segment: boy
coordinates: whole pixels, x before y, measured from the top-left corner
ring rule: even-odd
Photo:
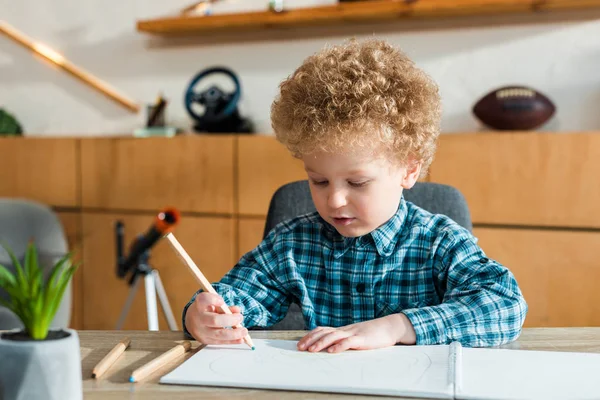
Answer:
[[[487,258],[470,233],[445,216],[431,214],[404,200],[401,191],[411,188],[419,178],[425,176],[433,157],[439,132],[440,102],[437,86],[402,53],[384,42],[372,40],[363,42],[351,41],[344,45],[326,49],[308,58],[280,87],[280,93],[272,106],[272,123],[277,139],[304,163],[317,212],[287,221],[274,228],[259,246],[242,257],[238,264],[214,286],[220,296],[197,292],[184,310],[183,319],[187,334],[206,344],[240,344],[248,329],[223,329],[240,323],[247,327],[265,327],[273,325],[284,317],[291,302],[296,301],[301,307],[306,327],[312,330],[298,342],[298,350],[339,352],[350,349],[371,349],[400,344],[445,344],[456,340],[467,346],[495,346],[514,340],[519,336],[528,308],[512,273],[498,263]],[[233,315],[220,314],[218,306],[224,302],[231,306]]]

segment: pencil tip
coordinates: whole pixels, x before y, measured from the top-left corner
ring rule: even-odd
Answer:
[[[251,350],[255,350],[255,346],[252,346]]]
[[[96,378],[96,374],[94,372],[92,375],[92,379],[95,379]]]
[[[129,382],[133,382],[132,383],[134,382],[134,378],[131,376],[130,375]]]

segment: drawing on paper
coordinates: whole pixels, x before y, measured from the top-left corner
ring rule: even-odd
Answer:
[[[290,374],[333,381],[344,381],[353,382],[358,385],[368,382],[402,382],[408,384],[418,384],[432,365],[432,359],[424,352],[400,357],[390,360],[389,356],[377,350],[361,351],[347,351],[342,353],[334,354],[323,352],[318,353],[300,352],[295,348],[295,343],[287,344],[288,348],[281,347],[281,343],[277,341],[273,342],[266,340],[255,343],[258,349],[250,352],[244,349],[230,350],[219,349],[221,354],[212,359],[208,367],[213,373],[226,378],[237,378],[242,377],[249,380],[260,379],[270,375],[273,379],[284,378],[283,374]]]

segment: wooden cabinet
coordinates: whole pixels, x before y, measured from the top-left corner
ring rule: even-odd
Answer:
[[[290,155],[272,136],[191,135],[172,138],[42,139],[10,138],[0,139],[0,150],[10,167],[0,171],[0,195],[31,198],[53,206],[59,213],[71,246],[83,263],[73,280],[73,309],[72,326],[79,329],[114,329],[129,289],[126,282],[116,277],[114,223],[121,218],[126,224],[126,246],[130,245],[134,235],[144,233],[161,208],[175,205],[182,213],[181,223],[174,233],[210,280],[216,281],[261,241],[269,202],[276,189],[286,183],[307,178],[302,163]],[[600,295],[594,286],[600,277],[600,266],[595,252],[600,245],[600,193],[597,174],[600,169],[600,136],[596,133],[478,133],[442,135],[428,180],[456,186],[467,198],[479,243],[485,252],[513,270],[530,307],[525,326],[600,326]],[[151,263],[161,273],[178,325],[182,308],[199,286],[166,243],[158,243],[152,250]],[[125,329],[147,329],[144,291],[141,287],[125,325]],[[160,311],[161,329],[168,329]]]

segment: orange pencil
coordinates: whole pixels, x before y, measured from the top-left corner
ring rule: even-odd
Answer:
[[[169,233],[165,236],[169,242],[183,261],[194,275],[203,290],[210,293],[217,294],[217,293],[210,283],[202,273],[188,254],[177,240],[172,233]],[[248,333],[244,339],[244,341],[252,350],[256,349]],[[225,314],[232,314],[228,306],[224,304],[221,308]],[[233,328],[239,328],[242,326],[238,325]]]

